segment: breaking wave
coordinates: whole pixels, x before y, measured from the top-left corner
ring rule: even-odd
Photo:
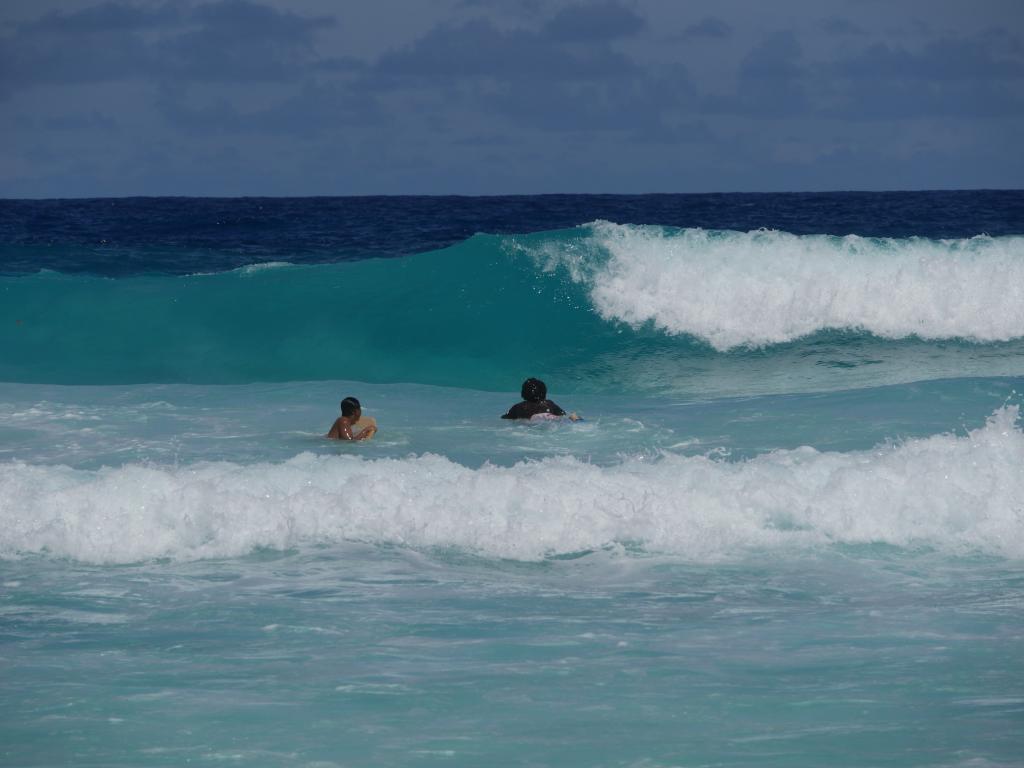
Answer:
[[[0,277],[3,317],[0,326],[0,381],[68,384],[225,383],[351,379],[374,382],[404,382],[505,390],[529,372],[597,391],[643,388],[670,391],[705,362],[754,351],[795,356],[824,339],[839,351],[859,344],[865,360],[877,360],[879,347],[942,339],[964,348],[1009,341],[1017,358],[1024,333],[1024,238],[1011,236],[945,240],[811,236],[772,231],[736,232],[595,223],[577,228],[515,237],[477,235],[451,248],[401,258],[300,266],[279,262],[212,274],[130,276],[115,279],[53,273]],[[958,375],[963,363],[957,358],[936,375]],[[637,371],[657,371],[653,382],[638,384]]]
[[[563,265],[576,281],[586,286],[595,307],[603,318],[634,324],[650,323],[669,334],[690,334],[723,351],[740,346],[760,346],[788,342],[827,329],[862,331],[884,338],[961,339],[977,342],[1004,341],[1024,336],[1024,237],[980,237],[954,240],[904,239],[795,235],[779,231],[720,232],[697,229],[679,230],[598,222],[591,226],[594,251],[574,243],[546,243],[538,250],[547,269]]]
[[[629,459],[607,468],[565,457],[471,469],[438,455],[379,460],[302,454],[286,462],[243,465],[225,462],[174,468],[134,465],[92,471],[10,462],[0,465],[0,556],[38,554],[98,563],[127,563],[155,558],[192,559],[239,556],[259,548],[282,549],[355,540],[420,548],[453,547],[488,557],[529,560],[620,545],[702,562],[736,558],[752,551],[818,548],[841,544],[882,543],[899,547],[926,547],[957,554],[980,553],[1009,558],[1024,558],[1024,439],[1015,405],[996,410],[985,425],[964,435],[943,434],[851,453],[820,452],[810,448],[773,451],[742,462],[667,454],[656,460]]]

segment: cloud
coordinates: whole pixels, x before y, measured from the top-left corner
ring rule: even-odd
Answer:
[[[611,131],[646,134],[655,132],[662,133],[662,113],[671,103],[671,94],[650,86],[643,79],[610,87],[603,83],[566,83],[552,82],[544,84],[512,83],[501,89],[481,96],[479,105],[485,112],[501,116],[503,122],[546,132],[576,132],[580,134],[597,134]]]
[[[353,127],[376,128],[388,124],[392,119],[382,108],[370,89],[354,89],[347,85],[307,82],[282,101],[270,107],[251,110],[240,110],[224,97],[200,106],[189,105],[182,88],[162,87],[157,100],[157,107],[161,115],[176,132],[201,137],[213,135],[268,135],[282,137],[328,136]]]
[[[740,62],[735,93],[708,96],[704,105],[709,112],[739,115],[751,118],[816,118],[855,120],[904,120],[940,116],[963,119],[1013,117],[1024,113],[1024,57],[1016,51],[1016,38],[994,30],[971,37],[935,39],[916,48],[877,42],[862,46],[859,51],[832,61],[808,62],[794,31],[782,31],[767,37],[747,53]]]
[[[837,37],[860,36],[865,34],[863,28],[843,18],[833,16],[822,20],[819,27],[828,34]]]
[[[336,22],[334,16],[302,17],[288,11],[283,11],[248,0],[222,0],[197,6],[192,16],[193,20],[224,36],[230,33],[237,37],[254,37],[259,39],[289,42],[299,41],[309,43],[313,32],[318,28],[335,26]]]
[[[513,146],[514,143],[509,136],[490,133],[488,134],[472,135],[464,138],[456,139],[454,143],[458,146],[467,147],[502,148]]]
[[[10,35],[0,41],[0,85],[10,91],[41,85],[79,84],[138,79],[213,82],[278,81],[296,77],[314,65],[318,58],[314,46],[314,33],[336,24],[333,16],[305,17],[247,0],[221,0],[190,6],[172,2],[150,9],[112,1],[74,12],[52,12],[36,20],[13,26]]]
[[[788,30],[772,35],[753,48],[741,61],[739,70],[741,80],[759,84],[776,83],[790,83],[800,75],[799,61],[802,55],[802,49],[793,32]]]
[[[366,69],[367,65],[361,60],[348,56],[337,56],[318,59],[311,64],[311,68],[317,71],[341,73],[349,73],[362,71]]]
[[[558,11],[543,28],[542,34],[555,40],[570,42],[584,42],[609,41],[634,36],[644,29],[645,21],[632,10],[613,2],[604,2],[585,5],[576,3]]]
[[[675,64],[668,73],[652,72],[613,48],[606,25],[619,6],[603,5],[601,21],[575,40],[563,40],[555,27],[500,29],[486,19],[476,19],[457,26],[442,24],[404,48],[385,54],[359,81],[359,88],[407,93],[405,110],[419,109],[418,121],[429,115],[437,119],[434,123],[421,122],[425,128],[462,135],[497,135],[513,126],[525,131],[594,134],[617,132],[664,138],[673,134],[672,126],[683,121],[676,112],[695,103],[694,90],[684,68]],[[585,6],[573,5],[567,11],[578,15]]]
[[[835,75],[851,79],[868,79],[893,78],[901,80],[954,81],[994,81],[1024,78],[1024,61],[1019,54],[1001,54],[993,45],[993,36],[981,36],[971,39],[944,38],[928,43],[918,52],[882,43],[875,43],[857,55],[839,62],[834,68]]]
[[[676,146],[683,144],[698,144],[709,145],[715,141],[716,135],[705,121],[674,121],[664,120],[657,124],[653,124],[646,130],[639,130],[635,136],[648,144],[660,144]]]
[[[120,132],[120,127],[116,121],[109,117],[94,110],[88,113],[82,113],[66,114],[48,118],[39,121],[43,130],[65,132],[76,134],[90,131],[110,134]]]
[[[196,7],[190,19],[199,26],[165,39],[156,47],[161,69],[169,76],[194,82],[255,81],[277,81],[291,79],[303,72],[317,59],[312,40],[315,32],[335,24],[333,17],[307,18],[245,0],[223,0]]]
[[[792,30],[785,30],[774,34],[764,39],[746,54],[740,63],[735,94],[709,96],[704,103],[709,112],[731,113],[755,117],[790,117],[807,112],[808,100],[805,85],[805,73],[802,67],[803,50]]]
[[[878,43],[872,44],[857,54],[834,63],[828,73],[834,101],[822,111],[832,115],[857,119],[898,119],[939,115],[962,118],[1024,115],[1024,58],[1013,52],[1016,40],[998,35],[980,35],[972,38],[946,38],[930,42],[918,50]]]
[[[386,54],[380,58],[375,69],[377,75],[414,79],[493,78],[504,81],[523,80],[587,80],[620,78],[635,71],[635,65],[621,54],[602,44],[591,45],[580,48],[559,45],[557,41],[525,29],[499,30],[486,20],[472,20],[460,26],[441,25],[435,28],[406,48]]]
[[[0,42],[0,81],[13,90],[37,84],[77,84],[127,79],[150,69],[153,60],[140,31],[170,23],[177,23],[180,19],[177,8],[169,5],[150,11],[111,2],[72,13],[51,12],[36,20],[14,26],[10,35]]]
[[[722,20],[715,17],[707,17],[695,24],[691,25],[686,28],[678,35],[673,39],[683,40],[707,38],[712,39],[723,39],[728,38],[733,34],[733,29],[729,24]]]
[[[76,12],[51,11],[37,20],[27,22],[17,26],[20,33],[29,35],[41,33],[74,34],[120,30],[135,30],[162,26],[167,24],[180,22],[182,18],[182,6],[178,3],[167,2],[156,8],[149,9],[112,1],[108,1]]]
[[[461,9],[485,9],[515,16],[535,17],[543,11],[544,0],[517,0],[513,2],[506,0],[461,0],[458,6]]]
[[[48,6],[70,9],[0,25],[0,148],[3,190],[34,194],[267,192],[272,193],[502,191],[736,188],[885,186],[894,163],[904,162],[906,179],[965,184],[972,180],[1019,184],[1021,169],[1015,138],[1024,120],[1024,52],[1010,3],[969,13],[925,14],[925,5],[884,17],[850,13],[849,0],[832,0],[788,30],[777,9],[710,10],[695,16],[690,5],[650,0],[461,0],[409,5],[407,24],[384,24],[386,9],[330,17],[326,0],[292,4],[282,0],[46,0]],[[931,25],[901,36],[892,31],[927,17]],[[682,62],[706,78],[699,96]],[[359,35],[359,59],[341,41]],[[925,148],[919,159],[907,160],[917,143]],[[672,32],[684,45],[663,45]],[[402,44],[412,29],[429,30]],[[954,24],[970,15],[972,26]]]

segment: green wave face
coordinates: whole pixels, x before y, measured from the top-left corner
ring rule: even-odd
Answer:
[[[1015,375],[1024,369],[1024,345],[1014,336],[1017,319],[1004,312],[1005,326],[989,330],[987,315],[963,301],[964,285],[986,309],[1020,263],[1002,242],[994,255],[968,242],[844,240],[773,233],[720,233],[598,224],[587,227],[513,238],[479,235],[449,249],[402,258],[313,266],[272,265],[187,277],[152,276],[111,279],[46,273],[0,279],[0,381],[66,384],[231,383],[344,379],[371,382],[410,382],[487,390],[514,391],[525,376],[545,377],[554,392],[672,393],[699,396],[838,389],[962,375]],[[946,308],[929,316],[946,279],[960,280],[954,325]],[[920,313],[911,302],[889,303],[866,280],[885,286],[899,278],[905,295],[921,294]],[[932,329],[944,338],[928,341]]]
[[[528,371],[547,376],[590,362],[596,353],[629,347],[615,328],[589,311],[584,289],[570,281],[537,271],[530,262],[504,250],[499,237],[477,236],[451,249],[404,258],[306,267],[284,265],[184,277],[153,276],[113,279],[52,274],[0,279],[4,320],[0,337],[0,379],[8,381],[66,383],[192,382],[197,383],[341,379],[405,381],[508,390]]]

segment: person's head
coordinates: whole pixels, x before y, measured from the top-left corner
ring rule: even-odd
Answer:
[[[546,399],[547,391],[545,383],[539,379],[533,378],[529,378],[523,382],[521,390],[521,396],[525,401],[536,402]]]
[[[342,416],[356,420],[358,420],[361,413],[361,406],[359,401],[354,397],[346,397],[340,404]]]

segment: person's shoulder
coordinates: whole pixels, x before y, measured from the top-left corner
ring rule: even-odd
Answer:
[[[512,419],[528,418],[531,414],[527,412],[528,410],[528,404],[525,400],[512,406],[501,418]]]

